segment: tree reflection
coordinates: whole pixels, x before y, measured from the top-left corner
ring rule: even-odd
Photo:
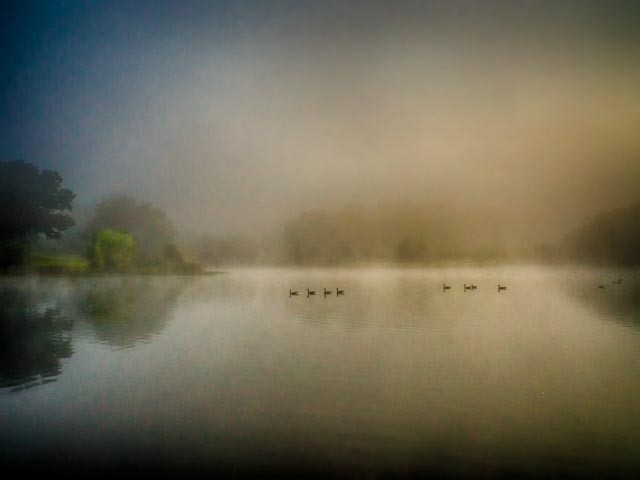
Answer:
[[[61,373],[60,359],[69,358],[73,353],[71,339],[72,321],[62,316],[60,309],[37,302],[27,294],[15,288],[3,287],[0,291],[0,388],[11,388],[18,390],[55,381],[55,377]]]
[[[181,284],[174,284],[170,282],[160,282],[146,281],[138,279],[130,279],[116,284],[106,285],[93,289],[80,299],[80,310],[93,327],[96,338],[103,343],[122,348],[130,347],[142,342],[148,342],[156,335],[162,332],[169,320],[172,307],[180,294],[182,290]]]
[[[595,311],[603,318],[608,318],[640,330],[640,279],[634,278],[627,278],[622,285],[617,285],[607,282],[604,289],[596,288],[596,282],[579,286],[571,291],[583,304],[587,305]]]

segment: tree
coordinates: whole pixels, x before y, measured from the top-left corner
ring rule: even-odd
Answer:
[[[96,206],[94,215],[85,228],[85,234],[87,238],[92,238],[98,231],[106,229],[129,232],[135,238],[137,254],[144,259],[161,256],[164,247],[173,240],[173,226],[163,210],[148,203],[141,203],[131,197],[123,196],[109,199],[101,202]]]
[[[164,247],[163,253],[163,257],[166,262],[176,264],[183,263],[184,261],[183,255],[175,244],[169,244]]]
[[[628,206],[612,210],[598,215],[588,221],[583,225],[569,233],[565,238],[561,247],[567,256],[584,261],[605,264],[613,264],[633,266],[640,265],[640,218],[640,202]]]
[[[50,239],[60,238],[63,231],[74,225],[74,221],[67,212],[71,210],[75,194],[70,190],[62,187],[62,179],[56,170],[40,170],[35,165],[19,160],[13,161],[0,161],[0,268],[21,263],[25,260],[29,242],[42,235]]]
[[[91,260],[94,267],[99,270],[120,271],[126,271],[131,269],[135,251],[135,243],[133,238],[129,233],[113,230],[103,230],[96,232],[93,239],[91,254]]]

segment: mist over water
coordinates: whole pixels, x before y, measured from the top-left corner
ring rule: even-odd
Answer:
[[[244,269],[213,277],[160,279],[151,277],[84,279],[2,280],[2,291],[23,300],[22,309],[2,301],[2,326],[25,354],[19,357],[4,349],[0,355],[3,464],[68,468],[132,466],[155,468],[182,468],[250,474],[260,472],[337,474],[341,476],[438,472],[450,475],[505,474],[633,475],[638,473],[638,420],[640,311],[634,295],[640,280],[637,271],[623,271],[624,283],[600,290],[597,283],[618,278],[620,271],[505,267],[501,268],[325,270]],[[344,296],[322,296],[323,287],[345,289]],[[56,319],[39,320],[42,311],[56,311]],[[464,291],[463,283],[478,285],[476,291]],[[298,298],[286,295],[290,287],[300,291]],[[320,291],[307,299],[306,287]],[[498,293],[498,282],[509,288]],[[443,281],[453,288],[443,292]],[[25,331],[19,321],[32,326]]]

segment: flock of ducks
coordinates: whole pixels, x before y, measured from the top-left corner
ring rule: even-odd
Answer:
[[[467,285],[466,282],[463,286],[465,291],[470,290],[472,291],[478,289],[477,285],[473,284]],[[315,290],[311,290],[307,287],[306,292],[307,299],[308,297],[316,295],[317,292]],[[324,288],[322,293],[325,298],[329,295],[333,295],[333,290],[331,290]],[[299,291],[289,289],[289,297],[295,296],[299,296]],[[442,287],[443,291],[451,290],[451,286],[443,282]],[[337,288],[335,290],[336,296],[344,295],[344,290]],[[499,292],[506,290],[508,287],[500,284],[499,283],[497,287]]]
[[[476,290],[478,287],[474,283],[467,285],[465,282],[463,285],[463,292]],[[307,294],[307,298],[316,295],[316,290],[306,289]],[[322,292],[325,298],[329,295],[332,295],[333,291],[328,289],[324,288]],[[497,286],[497,291],[500,292],[507,290],[507,286],[499,284]],[[615,285],[620,285],[624,279],[621,277],[617,279],[610,282]],[[451,289],[451,285],[447,285],[446,283],[443,283],[442,286],[443,293]],[[294,291],[290,289],[289,292],[289,297],[296,296],[300,295],[298,291]],[[344,295],[344,290],[337,288],[335,290],[336,296]],[[597,286],[600,290],[605,288],[605,284],[601,284]]]
[[[611,283],[615,285],[620,285],[624,279],[621,277],[616,280],[613,280]],[[598,285],[598,288],[603,289],[605,288],[605,284],[602,284]]]
[[[306,290],[307,294],[307,299],[308,297],[316,295],[316,291],[315,290],[311,290],[307,288]],[[325,298],[333,293],[333,290],[329,290],[325,288],[323,290],[323,294]],[[344,295],[344,289],[335,288],[336,296]],[[289,292],[289,297],[296,296],[300,295],[298,291],[294,291],[290,289]]]
[[[469,290],[472,291],[478,289],[477,285],[473,284],[468,285],[464,282],[463,287],[463,288],[465,292]],[[499,284],[497,286],[498,293],[507,289],[507,286],[506,286]],[[443,292],[451,289],[451,286],[446,284],[447,283],[443,283],[442,286]]]

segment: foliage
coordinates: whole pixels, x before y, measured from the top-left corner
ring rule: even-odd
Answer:
[[[69,190],[61,187],[62,179],[58,172],[50,170],[39,170],[35,165],[20,160],[16,161],[0,161],[0,241],[30,240],[42,234],[49,238],[59,238],[64,230],[74,225],[73,219],[64,212],[72,209],[72,202],[76,195]]]
[[[188,275],[202,273],[202,269],[200,265],[185,260],[181,252],[175,244],[167,244],[163,250],[163,254],[162,258],[151,259],[144,262],[139,265],[139,270],[142,273],[157,274],[175,274]]]
[[[141,203],[130,197],[122,196],[103,201],[96,206],[93,218],[88,223],[85,228],[85,237],[92,238],[98,231],[106,229],[125,231],[130,233],[135,240],[137,255],[143,260],[160,256],[165,245],[171,243],[174,233],[172,224],[163,210],[148,203]]]
[[[99,270],[118,271],[127,271],[132,268],[135,251],[135,243],[133,238],[129,233],[113,230],[100,230],[94,235],[91,254],[91,260],[94,267]]]
[[[169,244],[165,246],[163,252],[163,256],[166,262],[171,263],[180,263],[185,262],[181,252],[175,244]]]
[[[366,211],[354,208],[349,208],[333,212],[317,211],[306,212],[286,224],[283,233],[285,252],[290,261],[296,264],[345,264],[375,261],[402,262],[425,262],[450,258],[451,238],[451,228],[448,222],[439,212],[435,213],[405,206],[391,206],[377,211]],[[458,245],[458,253],[464,253],[463,245]]]
[[[74,225],[73,219],[65,212],[71,210],[75,194],[68,189],[61,187],[62,179],[58,172],[51,170],[40,170],[32,164],[18,161],[0,161],[0,268],[24,264],[28,257],[28,243],[43,234],[46,238],[60,238],[63,231]]]
[[[623,265],[640,265],[640,202],[627,207],[615,209],[605,213],[600,214],[566,236],[562,246],[566,256],[579,260],[605,264],[609,263]]]
[[[83,256],[71,254],[62,254],[37,252],[31,255],[30,266],[39,273],[83,273],[89,270],[90,265],[88,260]]]

